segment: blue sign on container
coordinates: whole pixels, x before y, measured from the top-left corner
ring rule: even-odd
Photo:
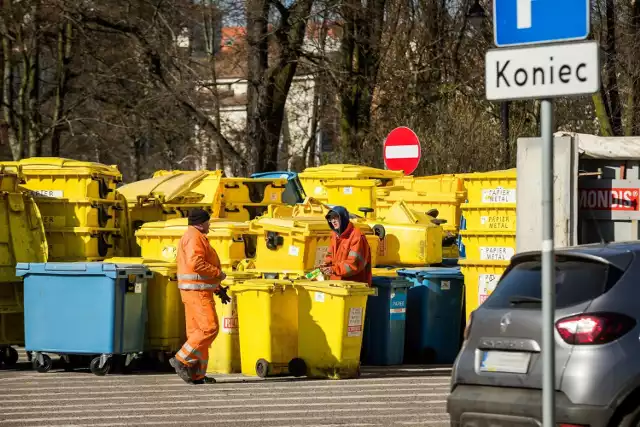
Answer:
[[[399,320],[404,321],[406,318],[406,309],[407,295],[406,290],[402,292],[392,292],[390,299],[390,320]]]
[[[494,31],[495,43],[497,47],[587,39],[590,29],[590,0],[494,0]]]

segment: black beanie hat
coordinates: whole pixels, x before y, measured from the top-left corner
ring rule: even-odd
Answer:
[[[193,209],[189,212],[188,221],[188,225],[197,225],[202,224],[210,220],[210,216],[208,212],[200,208],[195,208],[197,209]]]

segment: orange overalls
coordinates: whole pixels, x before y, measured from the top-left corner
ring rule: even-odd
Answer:
[[[176,359],[189,367],[193,380],[204,379],[208,363],[208,350],[218,333],[219,327],[213,296],[215,290],[219,289],[221,268],[219,257],[208,241],[205,235],[190,225],[187,231],[181,239],[179,244],[177,256],[177,273],[178,285],[185,308],[187,341],[176,355]]]
[[[372,282],[371,251],[365,236],[349,222],[346,228],[342,234],[333,233],[330,246],[325,259],[325,263],[331,266],[332,272],[330,280],[347,280],[365,283],[371,286]]]

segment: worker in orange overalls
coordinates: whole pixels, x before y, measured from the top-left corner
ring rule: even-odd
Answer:
[[[176,355],[170,361],[171,365],[185,382],[193,384],[216,383],[213,378],[205,377],[208,361],[208,350],[218,333],[219,327],[213,295],[217,294],[224,305],[231,301],[227,294],[227,289],[219,284],[227,277],[221,268],[219,257],[211,246],[207,238],[210,216],[207,212],[201,209],[195,209],[189,212],[188,221],[189,226],[179,243],[177,258],[177,273],[178,285],[185,308],[187,341]]]
[[[364,235],[351,223],[347,209],[341,206],[336,206],[325,216],[334,233],[324,263],[319,266],[323,274],[333,280],[347,280],[365,283],[371,287],[372,282],[371,249]]]

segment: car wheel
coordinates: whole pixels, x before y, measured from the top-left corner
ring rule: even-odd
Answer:
[[[628,411],[624,413],[618,423],[615,423],[616,426],[623,427],[635,427],[640,425],[640,406],[636,406],[628,409]]]

